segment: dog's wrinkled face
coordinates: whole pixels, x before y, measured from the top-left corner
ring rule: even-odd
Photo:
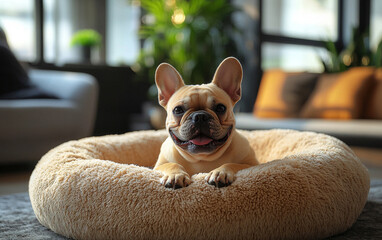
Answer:
[[[178,150],[194,157],[203,155],[203,159],[206,159],[230,143],[230,137],[234,127],[235,121],[233,112],[233,108],[236,102],[240,99],[241,91],[242,67],[236,58],[231,57],[225,59],[219,66],[215,73],[213,80],[210,84],[196,85],[185,85],[179,73],[171,65],[164,63],[158,66],[156,73],[156,82],[158,89],[158,94],[159,102],[167,111],[166,128]],[[212,158],[216,158],[216,153]]]
[[[167,106],[167,117],[166,126],[173,140],[176,145],[192,154],[205,153],[211,153],[226,143],[234,126],[234,118],[231,100],[225,92],[217,86],[212,84],[207,85],[193,86],[185,86],[178,90],[172,97]]]

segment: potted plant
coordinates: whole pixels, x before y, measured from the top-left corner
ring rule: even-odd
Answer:
[[[73,36],[71,40],[71,46],[78,46],[81,48],[81,52],[82,60],[85,62],[90,63],[91,61],[91,54],[92,48],[93,48],[100,45],[102,40],[102,38],[100,34],[96,31],[91,29],[82,29],[84,30],[77,31]]]
[[[351,40],[345,48],[343,49],[338,48],[333,41],[326,41],[325,46],[328,53],[328,58],[321,58],[322,63],[324,66],[324,71],[330,73],[341,72],[355,66],[369,66],[382,67],[382,39],[378,44],[375,50],[371,49],[368,43],[369,39],[369,33],[367,32],[361,33],[357,27],[353,28],[352,36]]]
[[[216,0],[212,1],[196,0],[141,0],[140,3],[143,10],[142,21],[139,33],[143,44],[137,63],[133,66],[133,70],[137,73],[137,79],[144,80],[153,83],[156,66],[163,62],[166,62],[174,66],[181,74],[186,84],[198,84],[210,82],[217,66],[226,56],[235,56],[240,58],[240,56],[235,40],[241,33],[235,26],[231,18],[233,13],[238,9],[233,6],[229,0]],[[162,111],[161,107],[155,106],[157,99],[157,93],[155,84],[152,84],[147,95],[154,102],[151,111],[154,115],[164,116],[157,111]]]
[[[141,0],[140,2],[144,12],[139,33],[143,43],[139,58],[136,65],[134,67],[140,78],[145,78],[154,81],[155,66],[163,62],[167,62],[174,66],[181,74],[187,84],[205,83],[210,81],[217,66],[226,57],[232,55],[239,57],[239,53],[234,38],[241,33],[235,26],[231,18],[232,15],[237,9],[227,0],[204,1],[198,0],[160,0],[156,1],[148,0]]]

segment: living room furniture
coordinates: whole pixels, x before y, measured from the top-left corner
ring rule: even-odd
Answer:
[[[81,138],[92,135],[97,107],[98,93],[98,86],[96,80],[90,74],[30,69],[29,74],[30,82],[41,90],[54,96],[54,99],[0,99],[0,164],[11,164],[21,162],[37,162],[41,157],[44,154],[52,148],[64,142]]]
[[[162,143],[169,136],[164,129],[159,131],[141,131],[124,134],[87,138],[63,144],[52,150],[41,159],[32,173],[29,184],[29,191],[31,203],[38,220],[45,226],[62,235],[79,239],[149,239],[153,237],[160,239],[319,239],[342,233],[350,228],[361,213],[367,199],[370,181],[368,172],[361,162],[345,144],[337,139],[326,135],[288,130],[252,131],[242,131],[253,149],[260,164],[239,171],[234,182],[229,187],[217,188],[208,184],[205,180],[207,173],[196,174],[191,177],[192,182],[189,186],[177,190],[165,188],[159,181],[162,174],[149,168],[155,164]]]
[[[303,131],[310,131],[327,134],[338,138],[348,144],[353,146],[368,147],[382,148],[382,120],[362,119],[342,120],[320,119],[312,119],[290,118],[281,119],[269,118],[259,118],[250,113],[236,113],[236,127],[240,129],[251,130],[287,129],[291,129]]]
[[[278,128],[311,131],[328,134],[338,138],[350,145],[365,147],[382,148],[382,68],[377,69],[370,67],[355,67],[342,73],[330,74],[292,73],[279,70],[269,70],[264,73],[259,90],[253,113],[236,113],[236,127],[240,129],[253,130],[265,130]]]

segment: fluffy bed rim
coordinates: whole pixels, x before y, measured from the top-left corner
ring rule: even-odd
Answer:
[[[231,186],[224,188],[216,188],[205,183],[203,173],[192,176],[192,184],[188,187],[176,190],[163,188],[159,182],[161,174],[148,168],[155,164],[161,144],[167,136],[166,131],[143,131],[124,134],[88,138],[65,143],[51,150],[40,160],[32,174],[29,185],[29,193],[33,209],[39,222],[57,233],[76,239],[275,239],[320,239],[344,232],[351,227],[361,212],[366,202],[370,182],[367,170],[347,145],[337,139],[321,134],[288,130],[272,130],[268,131],[241,131],[250,142],[261,164],[238,172],[236,179]]]

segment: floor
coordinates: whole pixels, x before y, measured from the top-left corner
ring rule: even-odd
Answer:
[[[28,182],[34,166],[26,166],[16,165],[14,166],[1,167],[0,172],[0,195],[5,195],[15,193],[24,192],[28,191]],[[362,161],[369,170],[369,172],[371,179],[382,179],[382,149],[374,149],[354,147],[353,150]]]
[[[352,147],[352,149],[361,160],[368,169],[369,170],[370,178],[373,179],[382,179],[382,149],[374,149],[358,147]]]
[[[24,192],[28,191],[28,184],[30,176],[33,170],[33,166],[31,165],[26,166],[18,164],[17,165],[7,166],[2,166],[0,170],[0,195],[5,195],[15,193]]]

